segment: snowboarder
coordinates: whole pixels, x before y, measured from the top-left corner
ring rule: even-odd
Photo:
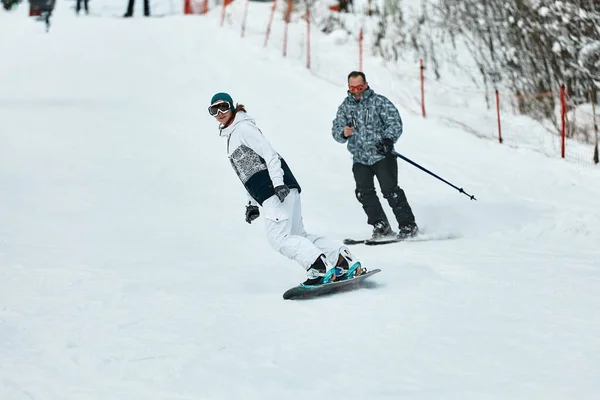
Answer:
[[[367,223],[373,226],[373,241],[394,235],[376,192],[374,184],[374,176],[378,181],[383,195],[392,209],[397,221],[399,230],[397,237],[401,239],[416,235],[419,230],[404,191],[398,185],[398,172],[397,157],[392,154],[394,144],[400,137],[403,129],[402,120],[396,107],[385,97],[376,93],[370,88],[363,72],[353,71],[348,76],[348,89],[347,96],[339,107],[332,128],[333,138],[340,143],[347,144],[347,149],[354,156],[352,169],[356,185],[355,193],[367,216]]]
[[[360,272],[360,264],[346,247],[324,237],[307,233],[303,225],[301,210],[301,188],[285,160],[276,152],[257,126],[254,120],[246,113],[245,106],[240,104],[234,105],[232,98],[229,94],[222,92],[213,95],[208,111],[219,122],[220,136],[227,138],[227,151],[230,162],[234,170],[247,190],[248,198],[245,214],[245,221],[250,223],[260,216],[259,205],[262,207],[269,244],[278,252],[301,265],[307,272],[307,278],[304,285],[314,285],[351,277]]]

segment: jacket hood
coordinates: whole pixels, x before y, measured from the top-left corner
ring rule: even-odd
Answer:
[[[220,129],[220,136],[226,137],[230,136],[233,132],[240,124],[245,123],[252,124],[250,125],[256,126],[255,121],[252,117],[248,116],[245,112],[241,111],[237,111],[234,117],[234,120],[228,127]]]

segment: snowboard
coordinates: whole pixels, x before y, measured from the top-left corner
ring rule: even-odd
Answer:
[[[318,285],[310,286],[301,284],[287,290],[283,295],[283,299],[288,299],[313,298],[319,296],[336,292],[343,288],[349,289],[359,284],[366,279],[377,273],[381,272],[381,269],[373,269],[375,270],[370,270],[352,278]]]

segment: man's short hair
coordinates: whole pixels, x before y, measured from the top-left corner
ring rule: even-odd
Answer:
[[[347,80],[348,80],[351,78],[362,77],[363,81],[366,82],[366,77],[364,73],[360,71],[353,71],[349,73]]]

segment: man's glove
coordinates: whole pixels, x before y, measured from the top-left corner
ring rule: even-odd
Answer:
[[[388,138],[384,138],[376,145],[377,152],[381,155],[387,156],[387,155],[391,154],[394,149],[394,143],[392,139]]]
[[[249,203],[246,207],[245,218],[246,222],[250,224],[252,221],[258,218],[260,214],[258,206],[252,205]]]
[[[288,186],[284,184],[273,188],[275,192],[281,203],[282,202],[284,202],[284,200],[290,192],[290,190]]]

